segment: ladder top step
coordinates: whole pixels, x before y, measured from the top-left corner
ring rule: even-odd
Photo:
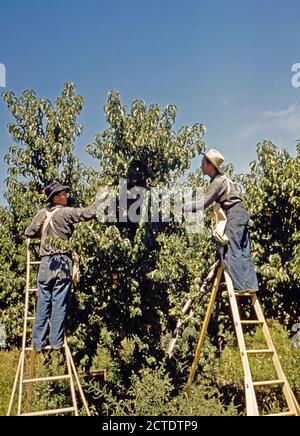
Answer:
[[[64,375],[60,376],[53,376],[38,378],[28,379],[24,379],[23,382],[24,384],[28,383],[32,383],[43,382],[52,381],[68,379],[70,378],[70,375]]]
[[[256,296],[256,292],[245,292],[243,293],[235,292],[235,296],[238,297],[250,297],[252,298]]]
[[[265,381],[253,382],[253,386],[263,386],[276,385],[285,384],[285,380],[268,380],[270,381]]]
[[[234,292],[234,295],[237,297],[249,297],[247,298],[251,297],[252,298],[256,296],[256,292]],[[224,291],[223,293],[222,291],[222,297],[227,298],[229,297],[229,295],[228,291]]]
[[[34,347],[25,347],[25,351],[37,351],[32,348]],[[50,350],[53,348],[50,346],[47,346],[43,347],[43,350]],[[61,347],[64,348],[64,345]]]
[[[25,347],[25,351],[37,351],[32,348],[34,347]],[[44,349],[42,350],[50,350],[51,348],[51,346],[47,346],[42,348]]]
[[[270,354],[274,354],[275,351],[270,349],[250,349],[245,351],[249,354],[258,354],[263,353]]]
[[[274,414],[266,415],[264,415],[269,417],[270,416],[296,416],[295,412],[288,411],[290,412],[283,412]]]
[[[21,416],[37,416],[52,415],[62,413],[68,413],[75,412],[75,408],[73,407],[68,407],[66,408],[56,409],[40,411],[38,412],[34,412],[21,414]]]
[[[263,325],[264,323],[263,321],[257,320],[241,320],[241,324],[244,325]]]

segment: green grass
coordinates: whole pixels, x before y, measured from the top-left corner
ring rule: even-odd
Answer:
[[[122,415],[143,415],[148,414],[157,415],[236,415],[240,413],[245,414],[244,375],[234,333],[228,333],[227,342],[219,356],[206,358],[207,365],[203,373],[198,375],[198,379],[206,378],[208,385],[201,385],[195,381],[188,403],[182,395],[174,396],[174,387],[164,371],[150,368],[145,368],[137,375],[132,378],[132,384],[122,402],[107,393],[105,398],[107,409],[111,414]],[[297,399],[300,400],[300,349],[294,349],[288,333],[277,321],[269,320],[270,332],[284,370]],[[64,380],[47,384],[40,383],[34,390],[32,411],[51,409],[70,405],[70,394],[68,385]],[[6,415],[20,353],[19,349],[11,351],[0,351],[0,415]],[[261,389],[258,400],[261,410],[264,414],[278,412],[284,410],[280,389],[273,389]],[[267,380],[271,378],[276,378],[273,365],[269,356],[250,356],[250,364],[254,380]],[[58,356],[54,355],[50,366],[45,367],[42,355],[38,355],[36,362],[36,376],[56,375],[65,373],[65,369],[59,362]],[[244,336],[248,348],[267,348],[261,330],[257,328]],[[99,349],[94,362],[95,367],[107,367],[108,363],[106,354]],[[103,409],[100,408],[96,396],[90,405],[103,413]],[[111,366],[110,370],[114,377],[118,377],[117,369]],[[25,376],[28,376],[28,361],[25,366]],[[16,414],[16,400],[12,413]],[[23,400],[25,404],[26,394],[25,390]],[[104,395],[101,389],[101,399]]]
[[[0,351],[0,416],[3,416],[7,414],[7,410],[12,389],[17,368],[20,353],[17,349],[12,351]]]

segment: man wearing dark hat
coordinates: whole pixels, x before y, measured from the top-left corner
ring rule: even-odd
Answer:
[[[194,212],[203,210],[216,201],[226,214],[227,221],[225,229],[225,233],[228,239],[228,244],[224,247],[223,258],[226,267],[233,283],[234,289],[239,292],[256,292],[258,289],[258,283],[250,251],[250,244],[248,236],[248,229],[249,215],[243,206],[242,199],[236,189],[232,181],[221,172],[220,167],[224,161],[224,157],[216,150],[212,149],[205,153],[202,160],[201,169],[204,175],[210,176],[210,184],[206,193],[199,201],[190,203],[185,210]]]
[[[63,346],[64,336],[64,324],[68,300],[72,277],[72,260],[69,253],[50,247],[48,239],[51,237],[63,240],[68,240],[72,236],[74,224],[96,218],[98,209],[106,199],[109,193],[110,187],[107,186],[99,190],[96,201],[88,207],[82,208],[67,207],[69,186],[62,185],[56,180],[45,188],[45,192],[49,206],[38,211],[32,222],[25,232],[27,238],[41,237],[40,252],[41,262],[38,275],[38,298],[35,322],[32,335],[33,341],[33,348],[40,351],[46,344],[46,338],[48,327],[48,321],[50,318],[50,344],[52,349],[59,349]]]

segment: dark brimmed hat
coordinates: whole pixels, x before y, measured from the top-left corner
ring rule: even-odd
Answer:
[[[55,180],[51,183],[51,184],[46,187],[45,187],[44,191],[47,197],[47,201],[51,201],[52,197],[62,191],[71,189],[70,188],[70,187],[66,185],[62,185],[59,181]]]

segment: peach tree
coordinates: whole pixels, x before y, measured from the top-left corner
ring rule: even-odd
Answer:
[[[45,198],[42,194],[44,186],[48,184],[53,178],[59,178],[62,182],[72,185],[71,202],[76,198],[79,203],[83,196],[84,186],[92,173],[82,165],[74,153],[74,141],[80,134],[82,127],[76,121],[81,111],[84,99],[76,94],[74,84],[66,83],[61,94],[52,105],[49,100],[38,98],[34,92],[29,90],[24,92],[18,99],[10,90],[3,93],[2,98],[12,115],[12,122],[8,124],[8,130],[14,142],[9,148],[5,158],[8,165],[7,190],[5,194],[8,206],[1,208],[1,258],[0,311],[1,320],[6,326],[9,333],[8,340],[10,344],[19,343],[21,333],[23,316],[22,307],[24,297],[25,277],[25,264],[24,231],[38,208],[45,206]]]

